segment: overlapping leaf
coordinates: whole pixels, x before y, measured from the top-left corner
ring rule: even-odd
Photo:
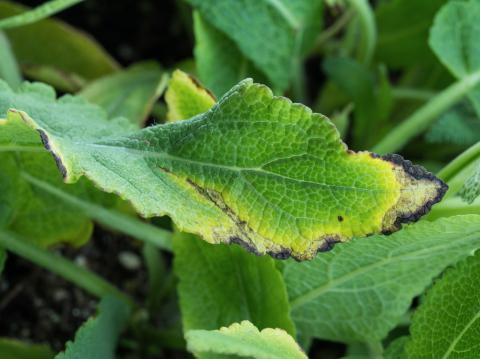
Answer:
[[[289,315],[289,306],[285,287],[281,275],[275,267],[274,261],[268,257],[258,257],[243,250],[237,246],[213,245],[206,243],[194,235],[177,233],[174,238],[175,272],[179,278],[179,292],[184,330],[201,329],[211,330],[244,320],[249,320],[259,328],[282,328],[292,335],[295,335],[294,327]]]
[[[413,318],[411,328],[411,339],[406,345],[406,357],[410,359],[437,358],[449,359],[454,358],[474,359],[480,356],[479,336],[480,328],[480,289],[478,285],[478,279],[480,275],[480,255],[478,254],[458,264],[457,268],[447,271],[444,275],[427,294],[425,302],[419,307]]]
[[[102,358],[103,359],[114,359],[117,341],[129,318],[130,314],[130,309],[127,304],[113,297],[106,297],[100,302],[97,316],[88,320],[82,326],[76,333],[74,341],[67,343],[65,351],[57,355],[54,359]]]
[[[114,73],[100,78],[92,82],[82,90],[79,94],[81,96],[105,109],[109,118],[120,117],[124,117],[130,120],[135,125],[140,126],[144,124],[146,119],[150,112],[155,101],[162,95],[166,85],[167,75],[161,70],[159,66],[153,63],[144,63],[135,65],[125,70]]]
[[[466,1],[452,1],[443,6],[436,16],[435,21],[430,33],[429,44],[439,59],[457,79],[463,79],[469,76],[480,77],[480,53],[477,39],[480,35],[480,29],[477,25],[477,21],[480,14],[480,2],[476,0],[470,0]],[[469,93],[469,97],[473,104],[478,114],[480,114],[480,88],[477,87]]]
[[[375,236],[364,239],[358,239],[336,247],[330,252],[319,256],[313,261],[301,263],[289,263],[284,270],[284,275],[292,309],[292,317],[300,334],[337,341],[348,342],[379,340],[385,337],[389,331],[395,327],[403,314],[407,311],[413,298],[421,293],[443,269],[468,255],[474,250],[480,247],[480,215],[466,215],[440,219],[434,222],[422,222],[408,227],[390,236]]]
[[[366,152],[356,154],[347,151],[336,130],[328,119],[286,99],[274,97],[269,89],[246,80],[233,88],[209,111],[188,121],[156,126],[134,132],[122,120],[108,121],[98,109],[69,96],[56,101],[49,95],[25,92],[15,94],[4,85],[0,92],[1,107],[15,109],[8,112],[8,118],[19,116],[29,125],[42,134],[43,142],[54,155],[66,181],[73,182],[85,175],[108,192],[115,192],[130,200],[140,213],[147,216],[169,214],[181,229],[202,235],[209,242],[218,243],[241,242],[250,250],[283,258],[292,255],[300,259],[312,258],[318,250],[330,249],[332,243],[377,232],[397,230],[402,222],[416,220],[443,196],[447,186],[426,171],[397,156],[378,157]]]
[[[22,68],[30,77],[49,83],[63,90],[70,91],[76,90],[87,81],[112,72],[118,68],[118,64],[93,40],[81,32],[57,20],[47,19],[25,26],[8,30],[6,33],[11,42],[13,50]],[[2,1],[0,3],[0,19],[23,13],[27,8],[9,1]]]
[[[54,356],[54,354],[50,348],[46,345],[36,344],[32,344],[12,339],[6,338],[0,338],[0,352],[2,356],[2,359],[52,359]]]
[[[239,1],[225,0],[188,0],[201,14],[205,19],[233,41],[246,58],[250,59],[262,72],[266,74],[274,88],[284,91],[288,86],[291,79],[293,67],[311,45],[321,26],[322,0],[305,0],[295,1],[243,0]]]
[[[186,337],[189,350],[195,353],[230,354],[242,357],[246,357],[258,359],[307,359],[307,357],[292,337],[286,332],[280,329],[273,329],[269,328],[259,331],[253,324],[248,321],[233,324],[228,327],[224,327],[218,330],[209,331],[203,330],[192,330],[186,333]]]

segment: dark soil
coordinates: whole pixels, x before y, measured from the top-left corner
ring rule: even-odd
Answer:
[[[49,343],[55,351],[62,350],[66,341],[73,339],[75,332],[84,321],[95,313],[97,301],[90,295],[54,274],[11,254],[8,258],[5,270],[0,279],[0,337],[9,337],[39,343]],[[142,263],[139,244],[127,238],[118,237],[97,229],[91,241],[85,246],[79,249],[65,248],[59,249],[62,255],[92,270],[110,281],[129,294],[140,303],[145,298],[147,286],[147,275]],[[125,264],[125,257],[133,259],[132,263],[138,258],[138,267],[134,266],[127,268]]]

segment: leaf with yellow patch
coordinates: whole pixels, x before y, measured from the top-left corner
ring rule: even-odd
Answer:
[[[167,120],[172,121],[186,119],[207,111],[215,104],[215,97],[207,90],[200,85],[196,79],[181,70],[174,71],[170,80],[168,89],[165,96],[168,107]]]
[[[379,156],[366,152],[355,153],[347,150],[331,121],[300,104],[294,104],[285,98],[273,96],[269,88],[246,79],[235,86],[208,111],[189,120],[149,127],[142,130],[129,130],[121,119],[108,121],[96,108],[70,96],[59,99],[38,99],[27,92],[15,93],[5,85],[0,87],[0,110],[9,109],[8,118],[19,113],[25,122],[40,133],[46,147],[54,154],[66,182],[74,182],[85,175],[106,191],[115,192],[130,201],[143,216],[170,215],[181,230],[198,234],[211,243],[240,243],[253,252],[281,258],[292,256],[300,260],[312,258],[317,252],[330,249],[333,243],[347,241],[353,237],[398,230],[403,223],[417,220],[442,198],[447,186],[428,172],[397,155]]]

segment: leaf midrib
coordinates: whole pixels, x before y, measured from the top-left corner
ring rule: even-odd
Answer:
[[[369,188],[350,186],[335,185],[327,183],[308,181],[290,177],[266,170],[261,167],[240,167],[193,160],[173,155],[167,152],[156,152],[125,147],[102,144],[88,143],[83,143],[75,142],[76,145],[84,147],[84,146],[105,148],[122,150],[133,154],[143,158],[148,157],[164,159],[208,167],[220,168],[221,169],[240,173],[249,171],[280,178],[294,182],[323,187],[330,189],[345,190],[376,193],[387,193],[392,191],[385,189]],[[283,159],[285,158],[278,158],[269,162],[269,163]],[[308,153],[304,153],[295,156],[309,155]]]
[[[480,319],[480,309],[476,314],[467,324],[463,329],[455,338],[450,345],[445,353],[442,357],[442,359],[447,359],[453,351],[454,351],[455,347],[463,336],[470,328],[476,321]]]
[[[313,289],[306,293],[301,295],[294,299],[290,299],[292,313],[296,309],[322,295],[330,289],[344,283],[357,276],[382,266],[389,261],[402,259],[402,258],[421,253],[426,251],[431,252],[434,250],[440,250],[444,248],[448,248],[453,244],[450,243],[437,246],[433,246],[415,251],[396,256],[390,256],[386,254],[387,257],[379,261],[357,269],[335,279],[319,287]],[[463,237],[463,239],[469,241],[473,238],[478,238],[478,229],[475,229]]]

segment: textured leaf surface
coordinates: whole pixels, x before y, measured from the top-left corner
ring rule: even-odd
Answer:
[[[45,345],[31,344],[26,343],[12,339],[0,338],[0,351],[2,359],[52,359],[54,356],[54,354],[49,347]]]
[[[120,117],[127,117],[134,125],[142,125],[145,121],[150,112],[155,101],[162,95],[166,85],[166,76],[162,70],[156,65],[152,63],[134,65],[131,68],[102,77],[86,86],[79,94],[91,102],[99,105],[105,109],[109,118]]]
[[[167,120],[172,121],[186,119],[207,111],[213,106],[216,100],[213,95],[206,90],[192,77],[186,73],[176,69],[173,73],[168,85],[168,89],[165,96],[168,107]]]
[[[429,42],[430,46],[440,60],[456,78],[461,79],[480,71],[480,47],[477,40],[480,36],[480,27],[477,26],[480,15],[480,2],[476,0],[468,0],[466,1],[452,1],[443,6],[435,18],[434,24],[431,30]],[[471,91],[469,96],[477,112],[480,113],[480,89],[478,87]]]
[[[198,353],[209,352],[209,353],[232,354],[243,357],[249,357],[257,359],[308,359],[293,338],[284,331],[280,329],[273,329],[269,328],[259,331],[253,324],[248,321],[243,321],[240,323],[235,323],[228,327],[224,327],[218,330],[209,331],[203,330],[194,330],[187,332],[186,337],[188,348],[191,352]]]
[[[427,45],[429,29],[436,13],[447,0],[430,0],[426,1],[410,0],[391,0],[380,2],[376,9],[376,21],[378,29],[377,56],[379,60],[391,67],[398,68],[409,66],[418,65],[419,59],[423,62],[431,62],[435,58]]]
[[[26,172],[49,183],[55,187],[64,189],[67,193],[76,194],[85,192],[85,180],[77,186],[68,186],[64,184],[53,159],[44,149],[37,134],[25,125],[19,116],[15,116],[8,121],[0,120],[0,171],[2,175],[0,179],[0,227],[8,227],[44,247],[62,241],[68,241],[72,243],[79,244],[86,242],[90,236],[93,227],[90,220],[72,210],[63,203],[32,186],[22,177],[22,173]],[[0,109],[0,118],[5,115],[4,109]]]
[[[321,26],[322,10],[322,0],[301,0],[297,1],[273,0],[188,0],[202,15],[206,20],[234,41],[242,53],[267,75],[274,87],[282,91],[288,87],[294,62],[303,55],[304,51],[309,48]]]
[[[87,80],[96,78],[109,73],[118,68],[117,63],[94,41],[83,33],[59,21],[48,19],[30,25],[13,29],[6,31],[17,59],[21,65],[36,66],[48,66],[56,68],[64,72],[63,76],[67,77],[76,74]],[[8,1],[0,1],[0,19],[23,13],[27,8]]]
[[[480,162],[471,177],[468,178],[460,190],[459,194],[464,200],[470,204],[474,202],[474,201],[480,194]]]
[[[421,293],[443,269],[468,255],[474,250],[480,247],[480,215],[466,215],[440,219],[434,222],[422,222],[408,227],[388,237],[382,236],[375,236],[365,239],[359,239],[336,247],[329,253],[324,254],[309,262],[299,263],[289,263],[284,270],[284,275],[292,309],[292,317],[297,326],[299,333],[330,340],[346,342],[377,340],[384,338],[397,323],[409,307],[413,298]]]
[[[407,358],[411,359],[430,358],[440,358],[444,359],[455,358],[472,359],[480,357],[479,335],[480,331],[480,288],[478,284],[478,279],[480,275],[480,252],[458,264],[456,268],[448,270],[427,294],[425,300],[414,315],[410,329],[411,333],[411,339],[406,345]]]
[[[90,319],[82,325],[75,335],[75,341],[66,343],[66,350],[55,357],[55,359],[70,359],[91,358],[114,359],[117,341],[130,316],[130,311],[128,305],[121,301],[113,297],[106,297],[100,302],[97,316]]]
[[[233,40],[204,20],[198,12],[194,12],[195,49],[194,50],[196,66],[200,80],[217,96],[221,96],[226,93],[229,89],[240,81],[247,77],[253,78],[256,82],[269,84],[269,82],[263,74],[255,68],[250,60],[242,54]]]
[[[210,245],[194,235],[178,233],[174,236],[175,272],[179,279],[178,287],[184,330],[199,329],[211,330],[244,320],[249,320],[261,329],[270,327],[282,328],[294,336],[294,327],[289,315],[289,306],[285,286],[281,275],[276,268],[273,260],[268,257],[258,257],[241,249],[237,246]]]
[[[208,242],[240,242],[253,251],[283,258],[292,255],[299,259],[312,258],[317,251],[331,248],[332,243],[377,232],[397,230],[403,222],[416,220],[443,196],[447,186],[424,170],[397,156],[378,157],[366,152],[356,153],[347,151],[336,130],[328,119],[284,98],[273,97],[269,89],[246,80],[233,88],[211,110],[188,121],[150,127],[133,133],[124,120],[108,121],[100,110],[73,97],[65,97],[56,102],[49,94],[14,93],[5,86],[0,90],[1,107],[18,109],[9,112],[9,116],[20,116],[41,134],[46,147],[52,151],[67,182],[74,182],[84,174],[108,192],[115,192],[130,200],[141,214],[148,216],[168,214],[175,220],[180,229],[202,235]]]

